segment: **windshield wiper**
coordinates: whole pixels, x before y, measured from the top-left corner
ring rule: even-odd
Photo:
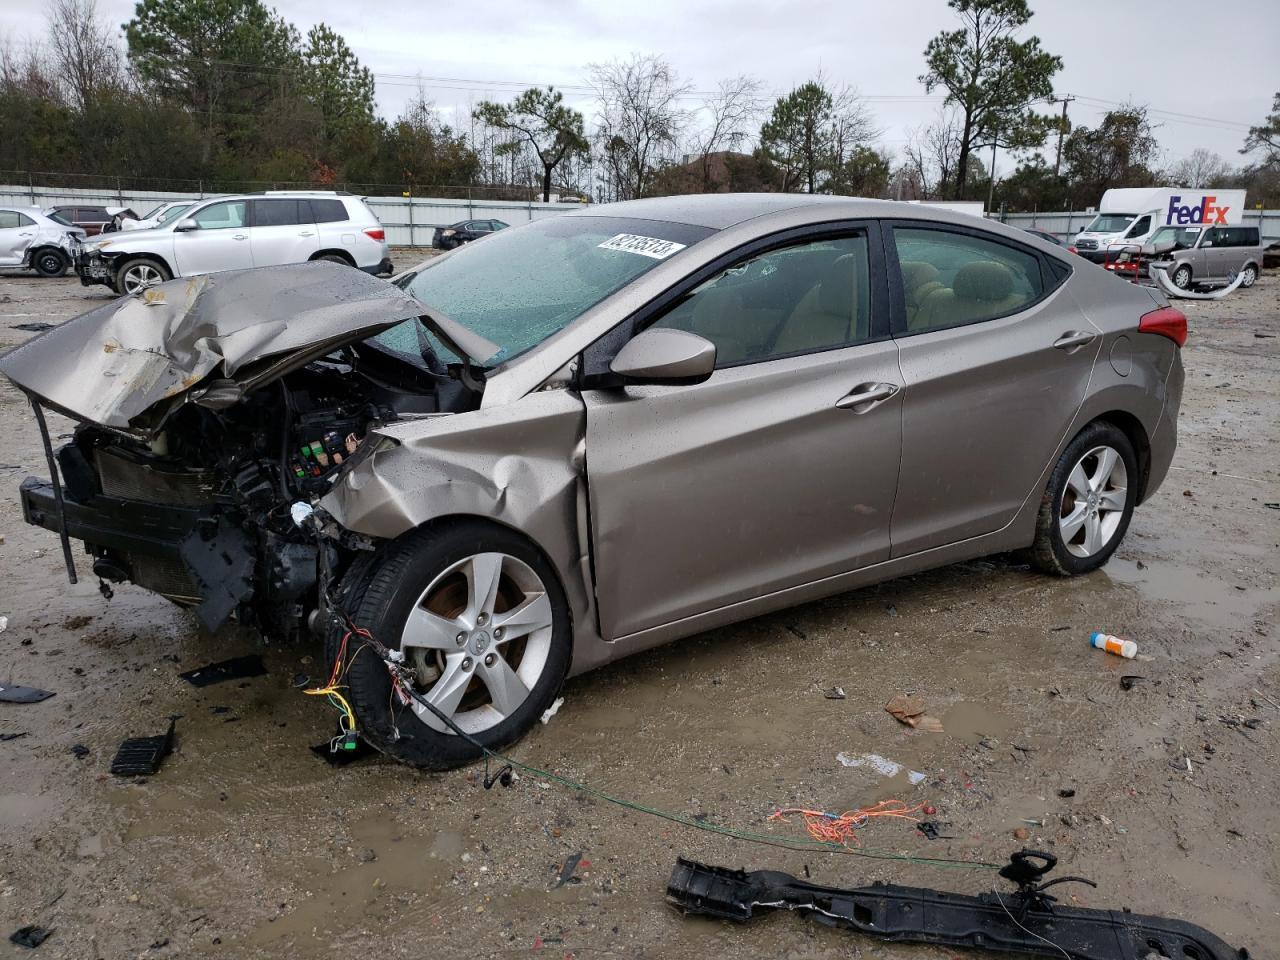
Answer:
[[[1045,890],[1056,883],[1091,881],[1066,876],[1042,884],[1039,880],[1057,864],[1054,855],[1025,849],[1012,855],[1011,862],[1000,870],[1001,876],[1018,884],[1015,891],[972,896],[885,883],[850,889],[820,886],[778,871],[746,871],[707,866],[679,858],[667,887],[666,900],[684,912],[744,922],[758,909],[787,909],[808,913],[820,922],[896,942],[915,942],[1075,960],[1142,960],[1150,955],[1181,960],[1249,960],[1248,950],[1233,948],[1209,931],[1186,921],[1112,910],[1060,906]]]
[[[445,346],[461,358],[468,359],[482,366],[499,354],[502,348],[432,307],[423,303],[425,313],[418,318],[439,337]]]

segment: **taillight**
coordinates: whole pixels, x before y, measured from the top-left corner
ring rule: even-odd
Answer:
[[[376,242],[385,242],[385,228],[366,228],[362,232]]]
[[[1180,347],[1185,344],[1188,334],[1187,317],[1180,311],[1172,307],[1164,307],[1143,315],[1140,320],[1138,328],[1139,332],[1158,334],[1170,338]]]
[[[1077,256],[1079,252],[1075,246],[1068,246],[1067,251],[1072,254],[1077,254]]]

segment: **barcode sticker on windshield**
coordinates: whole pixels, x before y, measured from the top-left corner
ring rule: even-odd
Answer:
[[[598,245],[599,248],[633,253],[659,260],[664,259],[684,249],[687,245],[657,238],[627,234],[619,234]]]

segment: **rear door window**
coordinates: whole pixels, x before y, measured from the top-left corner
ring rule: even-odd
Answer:
[[[300,202],[294,199],[253,200],[254,210],[254,226],[282,226],[297,225],[304,222],[310,223],[310,210],[306,211],[308,218],[304,221],[300,216]]]
[[[19,218],[20,214],[15,211],[6,211],[0,210],[0,229],[7,229],[16,228],[22,225]]]
[[[923,332],[990,320],[1017,312],[1038,300],[1045,291],[1039,258],[1029,251],[970,234],[941,229],[895,226],[893,230],[903,285],[908,333]]]

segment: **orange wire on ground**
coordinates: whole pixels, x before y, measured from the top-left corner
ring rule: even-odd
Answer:
[[[882,801],[874,805],[846,812],[838,815],[822,811],[799,808],[786,808],[777,810],[768,817],[769,821],[791,822],[786,817],[796,815],[802,816],[808,834],[815,840],[845,845],[858,843],[855,831],[878,817],[893,817],[918,823],[921,819],[912,815],[918,813],[931,814],[935,812],[934,808],[924,803],[909,807],[904,801],[892,799]]]

